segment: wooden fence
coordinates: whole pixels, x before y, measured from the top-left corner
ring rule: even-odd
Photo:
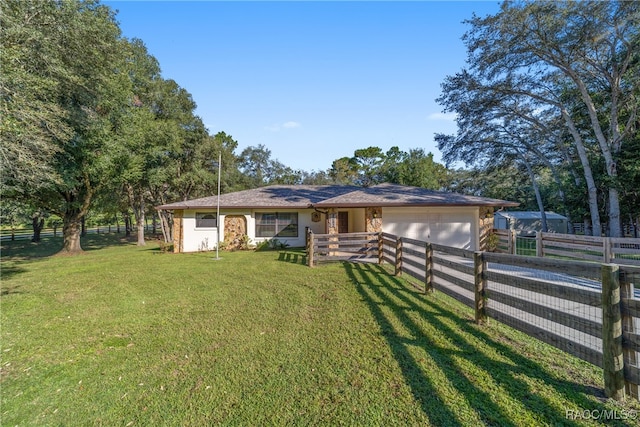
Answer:
[[[407,275],[419,281],[420,287],[424,292],[440,291],[475,309],[476,322],[486,325],[488,317],[497,320],[586,361],[603,368],[606,396],[621,400],[626,394],[638,398],[640,337],[640,301],[634,297],[634,283],[640,284],[640,267],[600,264],[582,261],[520,256],[500,253],[477,252],[396,236],[386,233],[367,233],[366,239],[348,235],[310,235],[308,251],[324,251],[327,260],[340,260],[349,259],[347,255],[335,255],[338,248],[351,248],[351,253],[366,254],[370,261],[393,264],[395,275]],[[309,265],[314,265],[318,257],[310,252]],[[358,251],[356,241],[362,242]]]
[[[573,235],[541,232],[537,232],[534,237],[530,237],[520,231],[505,229],[494,229],[493,232],[497,239],[496,244],[496,251],[501,253],[514,254],[527,254],[541,257],[549,256],[600,262],[640,266],[640,238],[619,238]]]
[[[353,260],[368,258],[377,258],[379,249],[380,238],[378,232],[360,233],[318,234],[308,231],[306,241],[307,258],[309,266],[317,265],[318,263],[330,261]]]

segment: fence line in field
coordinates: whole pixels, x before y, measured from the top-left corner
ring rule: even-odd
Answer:
[[[633,283],[640,284],[640,267],[555,258],[529,257],[507,254],[473,251],[382,233],[357,233],[317,236],[310,232],[307,245],[309,266],[314,266],[319,261],[366,259],[393,265],[395,275],[407,275],[418,281],[425,294],[437,289],[474,309],[476,322],[486,325],[488,317],[497,320],[586,361],[603,368],[606,396],[621,400],[625,393],[638,399],[640,336],[640,300],[635,298]]]

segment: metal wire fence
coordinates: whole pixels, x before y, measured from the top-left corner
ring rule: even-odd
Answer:
[[[617,382],[621,380],[627,394],[638,397],[640,346],[640,294],[633,288],[633,283],[640,285],[640,268],[627,266],[620,267],[581,261],[518,256],[505,254],[472,252],[382,233],[382,260],[394,264],[395,273],[411,276],[425,292],[435,289],[449,295],[476,310],[476,319],[482,323],[488,316],[600,367],[607,371],[610,367],[612,352],[619,351],[618,359],[624,358],[624,368],[616,373]],[[608,394],[620,393],[620,385],[605,375],[605,382],[609,388]],[[612,349],[616,341],[611,336],[618,327],[622,330],[623,338],[619,349]]]

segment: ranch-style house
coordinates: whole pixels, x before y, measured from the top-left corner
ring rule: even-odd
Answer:
[[[276,185],[224,194],[219,197],[220,218],[217,218],[218,196],[214,196],[162,205],[156,208],[173,211],[174,222],[173,227],[174,252],[191,252],[215,249],[218,239],[229,248],[237,247],[245,235],[255,244],[274,238],[293,247],[305,246],[305,233],[307,229],[319,234],[363,232],[383,232],[455,247],[473,250],[483,250],[486,238],[493,227],[493,213],[495,208],[515,207],[519,203],[392,184],[381,184],[367,188],[341,185]]]

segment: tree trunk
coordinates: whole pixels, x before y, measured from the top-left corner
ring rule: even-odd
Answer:
[[[623,237],[621,215],[619,201],[619,194],[617,189],[612,186],[609,189],[609,237]],[[617,178],[617,173],[615,176],[610,175],[613,179]]]
[[[87,234],[86,227],[86,220],[84,215],[81,219],[81,237],[87,236],[85,235]]]
[[[531,166],[524,156],[522,156],[527,170],[531,180],[532,185],[536,199],[539,210],[541,214],[541,227],[543,232],[548,232],[548,226],[547,221],[546,214],[539,187],[536,180],[535,175]]]
[[[81,240],[82,218],[79,211],[74,209],[74,210],[66,212],[63,218],[63,249],[59,252],[64,253],[71,254],[83,252],[81,245]]]
[[[140,197],[139,204],[134,211],[136,213],[137,231],[137,246],[146,246],[145,237],[145,217],[144,204],[144,200],[142,194]]]
[[[158,212],[160,220],[162,233],[164,238],[165,243],[170,243],[173,241],[172,230],[171,222],[169,216],[170,214],[166,211],[163,210]]]
[[[39,213],[35,213],[32,217],[33,235],[31,242],[40,242],[41,238],[41,232],[44,227],[44,218],[41,217]]]
[[[144,237],[145,231],[145,204],[143,192],[139,190],[136,195],[136,190],[131,184],[125,184],[130,207],[133,212],[136,223],[137,233],[137,246],[146,246]]]
[[[593,236],[602,236],[602,228],[600,220],[600,216],[598,206],[597,193],[597,189],[588,157],[587,152],[583,143],[582,138],[576,128],[574,123],[566,109],[562,108],[561,111],[569,130],[573,137],[574,141],[574,145],[576,149],[583,168],[583,176],[587,185],[589,210],[591,215],[592,233]]]
[[[125,230],[125,236],[128,237],[131,235],[132,228],[131,223],[131,218],[129,213],[128,212],[124,212],[122,213]]]

